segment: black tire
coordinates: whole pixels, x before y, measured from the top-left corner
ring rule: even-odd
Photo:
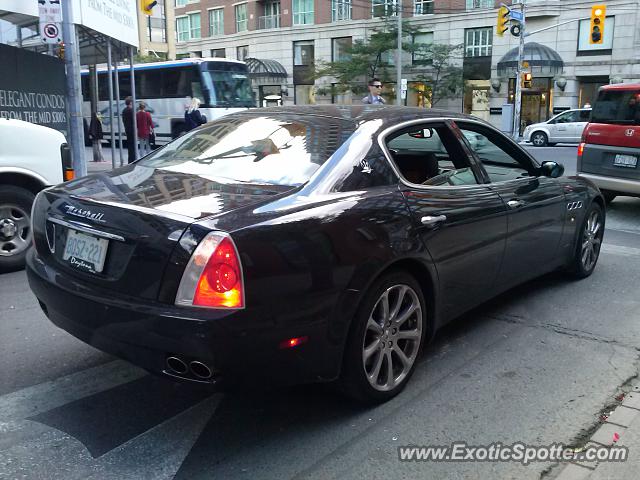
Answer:
[[[30,223],[31,209],[35,196],[32,192],[23,188],[10,185],[0,185],[0,272],[11,271],[23,268],[27,251],[32,242],[32,235]]]
[[[403,390],[413,373],[424,342],[426,329],[426,305],[420,286],[414,277],[402,271],[391,271],[375,281],[365,296],[352,322],[345,349],[342,372],[339,385],[343,393],[360,402],[372,404],[384,402],[392,398]],[[383,298],[386,294],[387,300],[387,311],[389,315],[384,315]],[[400,352],[408,362],[401,361]],[[411,310],[411,306],[419,306],[419,309]],[[369,381],[368,370],[371,374]]]
[[[596,203],[592,203],[586,213],[577,236],[577,240],[573,257],[569,265],[568,272],[574,277],[580,279],[590,276],[593,272],[597,263],[601,247],[605,224],[605,217],[602,207]],[[590,248],[591,253],[587,252]],[[597,223],[594,223],[594,218]]]
[[[530,138],[531,140],[532,145],[538,147],[544,147],[548,145],[548,139],[547,135],[543,132],[539,131],[535,131],[537,132],[532,133]]]
[[[607,205],[608,205],[616,198],[617,194],[614,192],[607,190],[601,190],[601,192]]]

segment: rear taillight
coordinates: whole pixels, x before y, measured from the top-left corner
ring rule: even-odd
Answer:
[[[176,305],[209,308],[244,308],[244,298],[243,277],[240,259],[234,243],[229,235],[221,232],[210,232],[200,243],[192,255],[182,277],[175,301]]]
[[[582,157],[585,145],[585,143],[583,142],[579,144],[577,152],[578,157]]]

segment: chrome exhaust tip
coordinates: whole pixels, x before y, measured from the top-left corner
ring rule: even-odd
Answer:
[[[183,375],[188,372],[188,366],[184,361],[177,357],[172,356],[166,358],[166,364],[170,371],[174,372],[178,374]]]
[[[203,379],[208,379],[212,377],[212,372],[210,368],[205,364],[199,361],[190,361],[189,367],[192,373],[197,377]]]

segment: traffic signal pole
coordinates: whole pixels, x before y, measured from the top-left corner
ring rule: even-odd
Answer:
[[[518,58],[515,91],[513,127],[512,137],[516,140],[520,137],[520,122],[522,99],[522,86],[524,54],[526,19],[526,0],[521,0],[522,21],[520,22],[521,28],[519,39]]]
[[[401,93],[402,71],[402,0],[397,0],[397,42],[396,65],[397,80],[396,87],[396,105],[402,105]]]

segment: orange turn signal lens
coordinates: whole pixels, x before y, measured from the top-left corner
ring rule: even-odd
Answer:
[[[65,169],[63,175],[64,181],[69,181],[75,179],[75,171],[72,169]]]
[[[293,348],[298,346],[308,341],[308,336],[305,336],[301,337],[296,337],[285,340],[280,343],[279,348],[282,349]]]

